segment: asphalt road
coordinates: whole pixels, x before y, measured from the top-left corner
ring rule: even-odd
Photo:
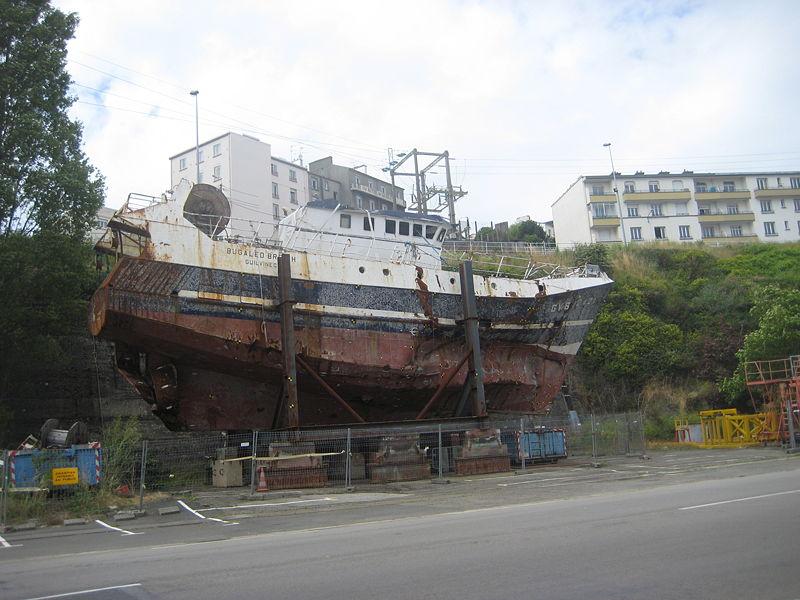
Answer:
[[[178,543],[158,543],[156,535],[131,536],[110,531],[116,544],[102,551],[92,550],[91,536],[74,537],[70,554],[60,554],[62,546],[38,547],[36,556],[5,554],[0,562],[0,597],[10,600],[51,596],[71,598],[296,598],[301,599],[400,598],[418,599],[525,598],[682,598],[720,598],[800,599],[800,461],[792,461],[771,472],[732,473],[726,477],[645,488],[634,487],[571,498],[380,520],[256,534],[222,535],[225,522],[203,523],[193,541],[184,534]],[[58,595],[100,588],[113,589],[68,596]]]

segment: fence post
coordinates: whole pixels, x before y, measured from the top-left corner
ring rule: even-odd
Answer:
[[[146,439],[142,441],[142,454],[140,472],[140,479],[139,502],[139,511],[143,510],[143,499],[145,487],[146,464],[148,443]]]
[[[593,410],[591,413],[591,428],[592,450],[592,467],[599,467],[599,463],[597,461],[597,450],[596,431],[595,420]]]
[[[521,467],[524,472],[526,468],[525,451],[523,447],[525,431],[524,430],[524,418],[520,418],[520,433],[519,444],[518,444],[521,457]]]
[[[346,448],[346,454],[345,477],[345,488],[349,490],[352,486],[352,476],[351,471],[352,467],[351,458],[351,430],[350,428],[347,429]]]
[[[252,444],[251,463],[251,474],[250,491],[251,495],[255,495],[255,485],[256,467],[257,449],[258,433],[255,429],[253,432]]]
[[[7,504],[7,498],[9,482],[8,477],[10,469],[9,458],[11,453],[7,450],[3,450],[2,491],[2,496],[0,499],[2,506],[0,509],[0,531],[5,531],[6,524]]]
[[[438,426],[438,476],[440,480],[443,478],[443,471],[442,454],[443,450],[442,441],[442,427],[441,422]]]
[[[640,431],[642,448],[641,453],[641,459],[648,459],[647,452],[646,436],[645,427],[645,415],[643,410],[639,412]]]

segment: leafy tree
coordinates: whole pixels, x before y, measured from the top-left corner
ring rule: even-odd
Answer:
[[[549,239],[547,234],[543,228],[533,220],[528,220],[509,226],[509,241],[520,241],[530,243],[542,243]]]
[[[487,226],[480,228],[476,234],[475,239],[479,241],[497,241],[498,239],[497,234],[493,228]]]
[[[47,230],[82,238],[103,201],[103,180],[89,164],[81,149],[81,125],[69,118],[67,112],[74,100],[68,93],[70,79],[65,69],[67,41],[73,37],[78,20],[74,14],[66,14],[54,8],[45,0],[0,0],[0,235],[8,235],[15,231],[28,234]]]
[[[793,288],[782,288],[772,284],[758,289],[755,294],[753,307],[751,313],[758,323],[757,328],[745,337],[743,346],[736,354],[738,365],[733,375],[722,382],[721,389],[731,400],[735,400],[744,393],[745,386],[744,377],[744,364],[749,361],[779,359],[800,353],[800,290]]]
[[[591,264],[598,265],[605,272],[610,273],[612,268],[608,246],[599,242],[594,244],[581,244],[576,246],[574,251],[575,257],[576,264]]]

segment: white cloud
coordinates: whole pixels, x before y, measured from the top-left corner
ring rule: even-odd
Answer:
[[[229,131],[254,131],[284,157],[302,146],[306,161],[331,153],[342,164],[367,163],[376,174],[386,155],[385,147],[451,150],[457,181],[470,191],[457,211],[485,223],[528,214],[547,220],[551,201],[580,173],[610,171],[602,143],[612,140],[618,168],[625,170],[799,168],[796,58],[800,44],[793,31],[800,9],[796,2],[417,2],[163,2],[155,1],[90,3],[58,0],[55,5],[80,14],[81,24],[70,48],[70,69],[76,82],[105,91],[106,95],[77,87],[81,100],[97,104],[100,97],[111,110],[77,103],[73,111],[85,124],[86,153],[108,179],[108,205],[119,205],[129,191],[160,192],[169,185],[168,156],[194,144],[192,88],[200,89],[201,138]]]

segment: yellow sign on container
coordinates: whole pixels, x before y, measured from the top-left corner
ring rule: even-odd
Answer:
[[[67,468],[53,468],[51,471],[52,484],[55,486],[64,485],[73,485],[79,483],[79,475],[77,467],[71,467]]]

